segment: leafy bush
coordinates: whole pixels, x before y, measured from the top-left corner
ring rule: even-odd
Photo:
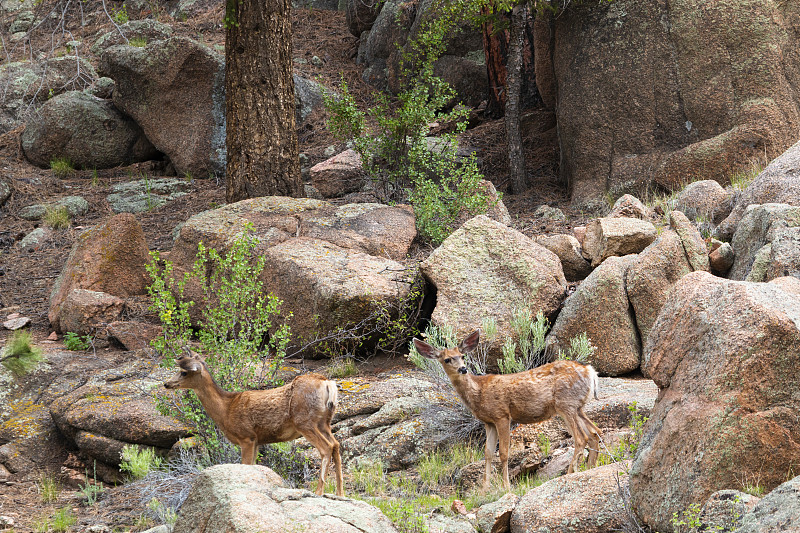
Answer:
[[[22,376],[33,370],[43,358],[41,349],[32,345],[32,339],[29,332],[21,330],[16,330],[7,341],[0,358],[3,366],[17,376]]]
[[[449,3],[441,2],[437,7],[445,9],[441,17],[435,17],[423,24],[410,48],[411,52],[404,55],[403,77],[405,87],[394,101],[379,95],[377,105],[368,111],[373,128],[367,129],[366,114],[359,110],[344,80],[340,86],[340,95],[325,93],[323,97],[329,113],[328,128],[339,138],[353,143],[381,201],[391,203],[409,201],[414,208],[418,229],[421,235],[435,244],[441,243],[454,229],[457,218],[485,213],[491,207],[492,201],[481,183],[482,179],[474,153],[463,157],[458,154],[458,135],[465,130],[468,110],[460,106],[450,107],[457,95],[451,86],[433,74],[433,64],[444,51],[444,37],[452,34],[462,13]],[[451,124],[454,130],[435,139],[428,138],[432,123]]]
[[[282,321],[279,310],[281,303],[272,293],[265,295],[259,277],[264,267],[265,258],[254,252],[259,239],[252,235],[252,226],[247,226],[233,242],[224,257],[213,249],[208,249],[200,242],[193,269],[179,279],[175,279],[172,262],[161,260],[157,252],[152,253],[153,259],[147,268],[152,280],[149,290],[151,301],[150,309],[160,317],[164,335],[153,341],[153,345],[164,357],[163,364],[172,368],[176,357],[189,345],[195,333],[191,326],[189,309],[197,303],[184,297],[189,282],[200,295],[200,317],[196,333],[200,346],[196,351],[205,355],[211,373],[217,383],[225,390],[238,391],[281,385],[277,372],[282,365],[290,333],[288,325]],[[158,403],[163,412],[173,415],[195,428],[199,441],[206,453],[204,461],[211,465],[240,458],[239,452],[226,440],[206,413],[193,391],[179,391],[174,394],[158,395]]]
[[[162,464],[162,458],[156,455],[154,449],[149,447],[140,448],[138,445],[125,445],[121,453],[121,457],[120,470],[127,473],[135,480],[144,478],[152,470],[160,468]]]
[[[92,345],[92,339],[89,335],[81,336],[74,332],[66,332],[63,339],[66,348],[71,351],[87,351]]]

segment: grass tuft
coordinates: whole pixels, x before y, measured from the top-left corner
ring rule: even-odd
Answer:
[[[47,207],[42,221],[49,227],[56,230],[69,228],[71,222],[71,218],[68,209],[64,206],[59,206],[55,207]]]
[[[65,157],[58,157],[50,161],[50,168],[54,175],[59,178],[67,178],[73,175],[75,171],[74,165],[70,159]]]
[[[12,335],[7,342],[0,358],[3,365],[16,376],[22,376],[33,370],[43,358],[41,349],[32,345],[31,337],[30,333],[20,330],[16,330]]]

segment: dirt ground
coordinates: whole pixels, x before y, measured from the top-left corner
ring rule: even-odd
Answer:
[[[149,163],[98,171],[96,181],[88,171],[77,171],[69,178],[59,179],[49,170],[36,168],[24,160],[19,143],[22,127],[0,136],[0,172],[13,187],[13,195],[0,211],[0,316],[17,312],[32,319],[30,330],[35,341],[47,349],[61,347],[61,341],[45,341],[51,332],[47,318],[50,293],[76,237],[85,228],[96,224],[114,215],[105,199],[114,184],[130,180],[141,172],[159,178],[159,166]],[[63,485],[56,501],[43,503],[41,477],[0,474],[0,516],[10,516],[17,522],[13,531],[33,531],[39,519],[67,506],[80,518],[70,531],[82,531],[92,524],[113,524],[116,531],[137,531],[155,525],[141,519],[141,504],[120,490],[108,486],[104,505],[86,506],[78,485],[85,484],[84,465],[73,456],[64,463],[56,463],[51,474]],[[334,87],[343,76],[360,105],[365,108],[374,101],[372,90],[360,80],[361,67],[354,62],[358,41],[347,30],[343,14],[317,10],[294,10],[294,56],[308,61],[295,63],[295,70],[302,75]],[[503,200],[512,216],[516,228],[530,236],[542,233],[570,231],[572,225],[584,222],[581,215],[570,211],[566,192],[557,182],[557,155],[554,146],[542,144],[536,135],[524,139],[533,186],[523,195],[505,195]],[[158,209],[137,215],[151,249],[165,251],[171,249],[173,228],[194,214],[224,204],[224,183],[207,180],[193,180],[189,194]],[[73,220],[69,229],[55,231],[52,239],[35,251],[22,251],[14,244],[39,225],[16,216],[22,207],[71,195],[83,196],[91,206],[87,214]],[[507,189],[507,167],[502,120],[489,120],[479,116],[476,125],[464,137],[478,151],[482,172],[501,192]],[[223,45],[222,6],[187,22],[171,21],[177,34],[190,36],[211,45]],[[325,159],[325,148],[336,143],[319,117],[299,130],[301,148],[313,164]],[[533,217],[533,212],[541,203],[560,207],[568,214],[568,223],[544,222]],[[89,42],[112,27],[106,18],[91,17],[78,36]],[[361,374],[368,375],[407,364],[403,359],[377,358],[362,365]],[[99,340],[96,347],[98,357],[117,349]],[[128,311],[135,315],[146,315],[146,304]],[[321,66],[314,66],[310,60],[315,55],[323,60]],[[99,3],[91,0],[84,3],[89,11]],[[0,344],[4,344],[9,332],[1,330]],[[148,13],[138,13],[130,18],[144,18]]]

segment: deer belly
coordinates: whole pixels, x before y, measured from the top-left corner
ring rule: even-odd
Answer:
[[[259,433],[258,440],[260,444],[264,444],[282,442],[290,441],[302,436],[294,427],[285,427],[283,428],[277,428],[270,430],[262,431]]]

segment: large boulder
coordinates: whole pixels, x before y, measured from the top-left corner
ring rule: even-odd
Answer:
[[[343,498],[317,497],[307,490],[286,488],[279,476],[267,467],[249,465],[228,464],[215,466],[202,470],[181,509],[173,533],[209,533],[216,532],[243,533],[255,531],[266,533],[280,533],[285,531],[323,533],[397,533],[391,521],[376,508],[362,501]]]
[[[676,208],[681,211],[693,221],[705,221],[718,224],[730,214],[733,197],[733,193],[725,189],[716,180],[699,180],[688,184],[679,194],[676,201]]]
[[[54,97],[46,102],[39,110],[38,117],[29,121],[22,135],[21,144],[26,158],[36,165],[47,169],[55,158],[68,158],[75,166],[83,168],[109,168],[152,159],[160,155],[144,135],[140,127],[132,120],[118,111],[110,101],[101,99],[81,91],[72,91]]]
[[[561,311],[546,338],[546,344],[552,355],[569,349],[571,339],[585,332],[596,349],[590,361],[599,373],[614,376],[623,374],[639,369],[641,346],[625,285],[626,274],[639,258],[635,253],[624,257],[610,257],[591,273],[566,300]]]
[[[116,82],[113,98],[115,106],[138,122],[147,137],[159,151],[167,155],[180,175],[187,173],[196,178],[224,175],[226,157],[225,134],[224,60],[220,55],[204,45],[185,37],[174,37],[149,43],[144,47],[120,45],[110,47],[102,53],[99,70]]]
[[[97,39],[90,49],[93,54],[99,57],[104,51],[112,46],[123,44],[129,44],[131,40],[135,39],[146,43],[166,39],[172,36],[173,30],[171,26],[151,19],[143,19],[141,20],[132,20],[120,25],[112,31],[104,34]]]
[[[511,518],[511,533],[519,533],[537,531],[557,531],[567,533],[608,533],[622,530],[629,520],[623,494],[628,484],[628,476],[625,464],[612,464],[550,480],[524,495],[514,509]]]
[[[760,284],[725,280],[704,272],[692,272],[680,280],[667,300],[651,330],[644,352],[643,367],[660,389],[659,397],[647,423],[631,472],[632,503],[637,513],[652,529],[672,532],[671,516],[695,503],[702,503],[717,490],[735,487],[756,480],[769,491],[783,482],[789,470],[800,461],[800,397],[796,394],[800,373],[796,363],[800,355],[800,298],[781,289],[779,284]]]
[[[405,258],[416,235],[413,213],[408,206],[387,206],[379,204],[349,204],[337,207],[320,200],[273,197],[262,197],[239,202],[195,215],[182,226],[170,256],[177,275],[191,271],[200,242],[224,254],[248,223],[253,224],[253,233],[259,238],[258,253],[264,255],[266,262],[261,278],[265,289],[284,301],[281,311],[294,313],[291,323],[293,337],[304,338],[332,332],[341,326],[357,324],[371,317],[375,320],[374,312],[379,305],[397,309],[412,292],[416,269],[407,269],[399,262]],[[199,303],[203,299],[189,286],[186,297]],[[195,305],[195,319],[200,314]]]
[[[579,281],[584,279],[592,272],[591,264],[582,256],[580,243],[574,236],[563,234],[554,234],[552,235],[540,235],[535,238],[536,243],[543,246],[557,255],[560,259],[566,280],[570,282]]]
[[[530,309],[535,313],[540,310],[549,316],[557,310],[565,294],[566,281],[558,256],[521,233],[483,215],[471,219],[446,239],[421,265],[422,273],[437,289],[436,305],[431,318],[433,324],[453,326],[460,339],[479,326],[485,317],[493,317],[497,324],[498,338],[503,339],[517,337],[511,326],[511,319],[515,310]],[[488,349],[493,356],[501,355],[501,342],[496,342]]]
[[[84,289],[72,289],[67,295],[59,311],[58,320],[58,330],[65,333],[70,332],[82,335],[93,335],[99,331],[103,331],[111,323],[119,319],[124,309],[124,300],[106,293]]]
[[[310,178],[312,183],[323,197],[328,198],[342,196],[360,190],[367,181],[366,174],[363,169],[360,155],[355,150],[349,149],[315,165],[309,169]]]
[[[61,322],[62,307],[70,294],[76,289],[88,289],[92,291],[103,292],[121,298],[145,294],[149,281],[145,267],[149,260],[149,255],[142,228],[134,216],[130,214],[122,214],[113,217],[106,222],[82,233],[77,239],[62,271],[55,283],[51,293],[48,317],[52,327],[57,331],[62,331]]]
[[[125,446],[134,444],[144,448],[151,448],[161,456],[166,456],[173,444],[190,433],[190,429],[173,419],[160,414],[149,390],[160,386],[174,372],[170,369],[160,368],[157,362],[133,355],[132,359],[123,365],[94,373],[78,387],[56,398],[49,406],[49,411],[58,428],[85,457],[102,465],[101,471],[113,479],[114,473],[120,463],[120,453]]]
[[[716,231],[717,235],[724,240],[728,240],[732,238],[748,207],[754,204],[781,203],[800,207],[800,172],[796,169],[800,168],[800,142],[797,142],[769,164],[746,188],[743,192],[735,197],[734,205],[729,216],[722,221]]]
[[[729,278],[734,280],[765,281],[787,275],[800,275],[800,207],[783,204],[751,204],[745,211],[731,242],[735,255],[734,261],[729,273]],[[759,253],[763,257],[758,260]]]
[[[800,6],[792,2],[752,0],[737,2],[683,0],[670,2],[645,2],[622,0],[606,3],[573,3],[555,21],[555,47],[552,58],[558,90],[558,115],[562,178],[571,188],[576,205],[602,204],[604,193],[646,188],[651,183],[677,190],[687,176],[714,180],[748,164],[768,150],[782,150],[795,142],[800,119],[796,86],[800,83],[798,34],[794,30]]]

